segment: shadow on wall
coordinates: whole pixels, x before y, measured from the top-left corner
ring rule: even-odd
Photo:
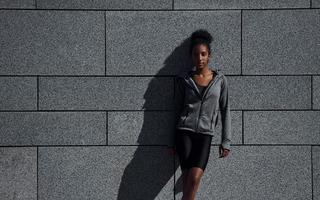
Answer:
[[[171,85],[166,83],[164,91],[172,90],[165,94],[173,94],[167,97],[173,99],[166,102],[172,102],[172,105],[161,105],[155,106],[156,101],[153,99],[162,94],[156,94],[159,89],[159,86],[163,87],[163,80],[159,81],[163,77],[155,77],[150,82],[144,96],[145,101],[143,108],[146,110],[143,114],[143,125],[138,140],[139,145],[136,150],[131,161],[126,167],[122,176],[117,200],[137,199],[141,200],[166,199],[174,199],[173,195],[174,173],[179,167],[178,157],[170,155],[166,145],[169,138],[174,136],[174,115],[166,114],[161,114],[161,111],[157,112],[148,111],[158,109],[158,107],[162,107],[166,109],[174,110],[173,104],[174,84],[174,77]],[[189,37],[177,47],[174,50],[164,62],[164,67],[160,69],[156,75],[173,75],[185,73],[192,68],[192,61],[188,54],[190,39]],[[182,176],[176,182],[175,193],[182,192]],[[169,80],[171,78],[165,77]],[[148,145],[146,146],[139,146],[141,145]],[[161,117],[157,116],[158,113]]]

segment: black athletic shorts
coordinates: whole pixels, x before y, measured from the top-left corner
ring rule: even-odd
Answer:
[[[183,130],[176,129],[175,139],[176,143],[176,149],[179,159],[180,165],[182,170],[191,168],[192,167],[199,167],[203,169],[203,171],[205,170],[208,160],[209,157],[212,138],[212,136],[210,135],[195,133],[191,131]]]

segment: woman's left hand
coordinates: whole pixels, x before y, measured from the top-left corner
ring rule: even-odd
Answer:
[[[230,150],[222,147],[222,145],[219,146],[219,151],[220,155],[219,158],[228,156],[230,152]]]
[[[169,154],[172,156],[176,154],[176,148],[174,147],[168,147]]]

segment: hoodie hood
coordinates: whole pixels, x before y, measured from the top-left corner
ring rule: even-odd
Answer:
[[[198,94],[201,99],[202,99],[200,92],[195,82],[192,78],[193,71],[194,73],[195,71],[193,70],[191,70],[186,73],[187,74],[181,75],[178,76],[182,78],[186,83],[188,85],[194,89]],[[208,68],[216,74],[216,75],[208,84],[207,88],[206,88],[203,96],[205,96],[206,93],[209,89],[216,81],[222,77],[222,73],[218,70],[210,68]]]

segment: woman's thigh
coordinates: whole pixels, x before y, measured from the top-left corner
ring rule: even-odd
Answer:
[[[176,143],[177,151],[180,161],[185,162],[188,158],[191,152],[192,146],[193,141],[192,140],[191,135],[186,131],[178,130],[178,132],[176,135]]]
[[[199,167],[203,169],[203,171],[205,170],[209,158],[211,146],[212,136],[208,135],[195,135],[193,139],[192,148],[188,160],[189,158],[190,167]]]
[[[181,167],[183,170],[187,168],[195,167],[199,167],[203,169],[203,171],[206,167],[208,161],[210,150],[212,137],[213,136],[194,133],[192,132],[179,130],[176,140],[177,142],[177,151],[180,162]]]

